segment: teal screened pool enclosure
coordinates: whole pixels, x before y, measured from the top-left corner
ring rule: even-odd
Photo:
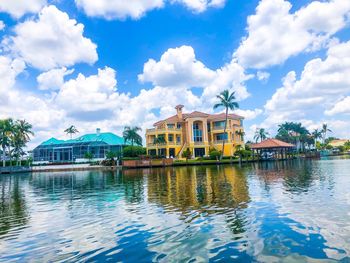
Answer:
[[[92,159],[97,160],[101,160],[105,159],[108,152],[116,153],[117,156],[121,156],[123,148],[127,145],[124,141],[124,139],[112,133],[101,133],[97,130],[96,134],[87,134],[71,140],[60,140],[52,138],[42,143],[33,150],[33,161],[36,163],[58,163],[81,162],[86,160],[87,153],[91,154]]]

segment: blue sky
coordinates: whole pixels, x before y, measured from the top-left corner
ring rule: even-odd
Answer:
[[[223,0],[139,0],[131,1],[113,0],[109,1],[77,0],[73,1],[19,0],[2,0],[0,6],[0,80],[4,84],[0,89],[0,117],[24,118],[33,123],[36,134],[33,144],[52,136],[64,138],[63,128],[74,123],[81,132],[91,132],[98,127],[120,133],[124,125],[137,125],[143,128],[151,127],[153,122],[174,113],[174,105],[184,103],[186,111],[199,110],[211,112],[216,94],[226,88],[236,92],[240,107],[237,113],[246,117],[245,126],[249,139],[257,127],[264,127],[274,134],[278,123],[285,121],[300,121],[310,129],[315,129],[327,122],[337,137],[348,137],[350,106],[350,82],[346,77],[350,70],[350,55],[349,30],[350,2],[345,0],[311,1],[263,0],[259,1]]]

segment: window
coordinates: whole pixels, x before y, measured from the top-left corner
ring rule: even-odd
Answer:
[[[177,123],[177,128],[180,129],[181,128],[181,124],[179,123]]]
[[[169,142],[173,142],[174,140],[174,135],[172,134],[168,134],[168,140]]]
[[[210,123],[207,123],[207,129],[209,133],[211,130],[211,128]]]
[[[177,143],[181,143],[181,137],[180,136],[176,136],[176,141]]]
[[[174,128],[176,126],[173,124],[167,124],[167,127],[170,129]]]
[[[229,139],[228,138],[227,132],[226,134],[222,133],[221,134],[217,134],[216,136],[216,140],[220,141],[225,140]]]
[[[199,142],[203,141],[202,134],[202,130],[199,129],[199,125],[198,123],[194,123],[193,126],[193,139],[195,142]]]
[[[217,121],[219,122],[214,122],[214,127],[224,127],[225,125],[225,121]]]

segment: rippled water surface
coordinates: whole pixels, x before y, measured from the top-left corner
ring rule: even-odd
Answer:
[[[114,172],[79,172],[8,175],[0,176],[0,262],[6,262],[63,262],[90,261],[159,262],[204,262],[208,261],[263,262],[350,262],[350,160],[344,159],[269,163],[240,166],[207,166],[118,171]]]

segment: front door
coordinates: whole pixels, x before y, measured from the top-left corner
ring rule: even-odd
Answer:
[[[175,156],[175,148],[169,148],[169,157],[174,158]]]

